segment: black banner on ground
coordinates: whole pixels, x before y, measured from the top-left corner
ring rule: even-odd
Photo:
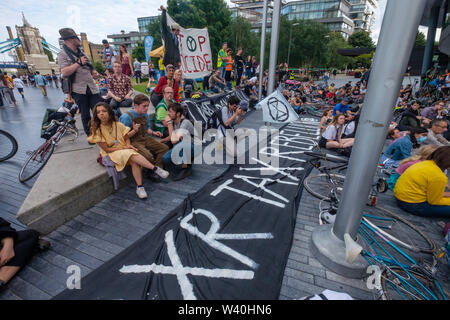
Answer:
[[[303,152],[314,148],[314,143],[309,137],[316,139],[317,122],[308,122],[301,126],[298,122],[286,125],[278,137],[272,137],[268,148],[258,150],[260,154],[273,153],[273,147],[278,146],[279,166],[273,167],[267,162],[253,158],[256,164],[246,165],[233,165],[224,173],[207,184],[200,190],[190,196],[151,231],[134,244],[81,280],[81,290],[65,290],[55,299],[141,299],[158,300],[162,299],[249,300],[278,300],[285,268],[293,238],[295,219],[302,188],[302,181],[310,169],[306,168]]]
[[[200,99],[189,99],[182,102],[187,105],[188,112],[188,116],[191,120],[195,121],[199,121],[203,122],[203,126],[205,129],[207,121],[210,117],[217,109],[227,106],[227,101],[230,96],[235,95],[241,100],[250,101],[248,97],[239,89],[228,92]]]

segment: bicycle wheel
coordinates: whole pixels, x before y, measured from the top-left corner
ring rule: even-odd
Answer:
[[[51,141],[47,141],[31,154],[22,167],[19,174],[19,181],[24,182],[31,179],[43,168],[48,161],[52,154],[54,150],[55,146]]]
[[[345,176],[337,174],[332,173],[328,176],[327,174],[322,173],[317,175],[311,175],[304,179],[303,183],[306,190],[311,194],[321,200],[330,200],[329,194],[333,187],[336,187],[337,194],[338,200],[342,192],[345,180]]]
[[[433,253],[436,247],[434,242],[425,232],[402,216],[377,205],[374,207],[379,210],[371,211],[375,214],[371,215],[364,214],[364,218],[368,220],[375,229],[383,236],[398,245],[413,252]],[[395,253],[395,256],[400,257],[399,253]]]
[[[437,287],[433,279],[432,279],[420,272],[408,270],[408,273],[399,267],[390,267],[392,268],[385,269],[381,275],[381,283],[383,298],[387,300],[441,300],[445,299]],[[410,287],[414,287],[414,289]]]
[[[17,152],[18,148],[18,144],[16,140],[12,135],[5,131],[1,130],[0,131],[0,162],[5,161],[13,157]]]

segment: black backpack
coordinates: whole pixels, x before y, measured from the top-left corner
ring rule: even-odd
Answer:
[[[211,116],[207,121],[206,128],[207,129],[218,129],[217,120],[219,121],[219,122],[224,128],[229,129],[230,127],[225,126],[225,125],[222,118],[222,109],[217,109]]]

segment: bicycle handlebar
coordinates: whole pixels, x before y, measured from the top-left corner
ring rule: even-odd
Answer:
[[[329,154],[324,154],[316,152],[311,152],[305,151],[304,154],[312,157],[316,159],[320,159],[327,160],[333,162],[343,163],[348,164],[348,161],[350,160],[341,157]]]

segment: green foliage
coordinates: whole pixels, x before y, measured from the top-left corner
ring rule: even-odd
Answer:
[[[162,46],[161,29],[161,18],[159,15],[158,19],[148,25],[147,30],[148,34],[152,36],[154,38],[153,49],[160,48],[158,47]]]
[[[350,64],[354,61],[354,58],[348,57],[343,56],[337,53],[337,49],[351,48],[350,44],[346,42],[341,33],[337,32],[330,32],[327,37],[328,42],[326,46],[326,67],[340,69],[344,69]]]
[[[102,62],[100,61],[94,61],[93,65],[95,69],[98,73],[102,74],[104,73],[106,69]]]
[[[245,61],[247,56],[258,56],[260,48],[260,38],[259,34],[251,31],[251,23],[247,20],[241,17],[236,17],[231,20],[231,24],[229,26],[230,35],[227,40],[228,44],[233,50],[233,54],[236,54],[238,48],[244,49],[242,55]]]
[[[374,48],[375,46],[373,41],[370,35],[367,31],[359,31],[354,33],[349,37],[348,41],[351,46],[355,48]]]
[[[146,60],[144,43],[142,40],[142,42],[138,42],[132,53],[132,58],[133,60],[136,58],[141,62],[148,61]]]
[[[416,35],[415,42],[415,46],[424,46],[426,45],[426,41],[425,34],[419,31]]]
[[[355,61],[354,66],[356,66],[358,68],[370,68],[371,64],[375,51],[371,51],[373,52],[367,54],[363,54],[355,58]]]

